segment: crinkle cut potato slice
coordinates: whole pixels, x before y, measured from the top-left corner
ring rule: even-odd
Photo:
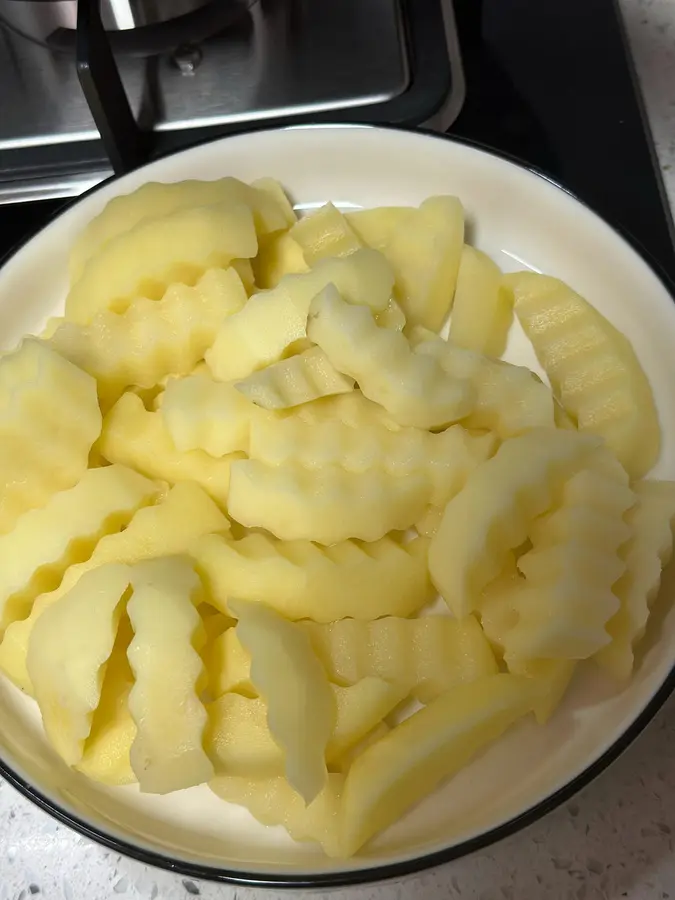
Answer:
[[[254,257],[257,251],[257,241],[251,211],[245,205],[214,204],[177,211],[162,218],[142,221],[134,228],[111,239],[86,264],[79,279],[72,285],[66,300],[66,318],[80,324],[88,324],[102,309],[123,312],[139,294],[159,301],[170,284],[178,282],[194,285],[208,268],[227,267],[234,259]]]
[[[326,622],[346,617],[358,619],[375,619],[387,614],[412,615],[432,598],[427,569],[428,542],[420,537],[401,546],[389,537],[366,543],[347,541],[324,547],[310,541],[279,541],[263,533],[252,533],[236,540],[215,533],[199,538],[190,548],[212,604],[229,615],[229,598],[265,603],[289,620],[309,619]]]
[[[485,429],[495,432],[502,440],[539,427],[553,427],[555,423],[555,403],[550,388],[526,367],[512,365],[466,349],[418,327],[412,330],[410,339],[416,353],[436,359],[448,376],[468,382],[475,392],[475,401],[467,415],[461,419],[466,428]]]
[[[528,528],[537,516],[547,511],[553,504],[556,491],[598,446],[599,439],[571,431],[539,429],[505,441],[494,456],[471,473],[463,490],[447,503],[441,523],[430,544],[429,565],[432,580],[455,616],[461,618],[474,610],[484,587],[499,574],[509,551],[518,547],[526,540]]]
[[[327,466],[314,472],[298,464],[277,467],[246,459],[232,461],[227,503],[230,516],[247,528],[262,528],[283,540],[309,540],[328,545],[354,538],[370,542],[377,541],[392,531],[409,529],[431,500],[431,485],[421,472],[399,477],[377,470],[366,472],[349,472],[339,466]]]
[[[171,183],[147,182],[130,194],[123,194],[112,199],[98,216],[91,221],[77,239],[72,249],[69,266],[72,284],[80,277],[88,260],[111,240],[130,231],[145,220],[161,217],[184,210],[216,203],[243,204],[251,209],[258,236],[262,237],[285,229],[289,223],[288,201],[282,202],[278,192],[271,187],[271,179],[262,179],[262,185],[248,185],[235,178],[228,177],[213,181],[190,180]]]
[[[153,502],[159,493],[157,485],[134,471],[121,466],[108,467],[87,470],[77,485],[69,490],[54,494],[43,508],[28,511],[20,518],[12,531],[0,537],[0,559],[4,562],[0,574],[0,634],[15,621],[23,619],[29,614],[35,597],[58,587],[68,567],[89,558],[101,537],[126,525],[138,509]]]
[[[308,422],[298,416],[290,415],[282,418],[260,416],[252,421],[248,457],[271,466],[300,465],[306,469],[319,471],[326,466],[336,465],[352,472],[382,471],[402,478],[417,473],[424,476],[431,488],[431,504],[442,506],[461,489],[471,471],[494,452],[496,441],[492,434],[473,435],[458,424],[438,433],[405,427],[395,432],[377,423],[357,429],[338,421]]]
[[[136,297],[122,314],[105,309],[97,314],[87,326],[65,321],[56,328],[49,342],[62,355],[96,378],[100,398],[107,408],[115,402],[127,387],[152,388],[168,376],[188,375],[203,357],[215,339],[219,327],[226,318],[243,308],[248,298],[241,280],[234,267],[224,269],[208,269],[193,287],[182,284],[171,284],[160,300]]]
[[[85,472],[92,446],[100,434],[102,422],[94,379],[58,354],[44,342],[26,337],[16,350],[0,357],[0,534],[10,531],[22,513],[44,505],[52,494],[73,487]]]
[[[69,568],[58,588],[37,598],[28,618],[14,622],[7,630],[0,646],[0,667],[18,687],[29,694],[33,691],[26,667],[26,655],[32,629],[45,609],[54,603],[81,578],[84,573],[98,566],[114,562],[131,564],[157,556],[186,553],[194,541],[202,535],[211,533],[228,534],[230,526],[229,521],[201,488],[193,482],[182,482],[173,487],[157,505],[139,509],[124,530],[108,534],[101,538],[89,559]]]
[[[355,384],[354,380],[338,372],[332,365],[323,351],[316,347],[311,347],[306,351],[271,365],[265,369],[254,373],[236,384],[236,389],[263,409],[286,409],[297,406],[329,396],[348,393],[354,390]]]
[[[395,273],[397,293],[407,320],[412,325],[420,325],[435,331],[439,330],[452,306],[464,240],[464,211],[459,198],[450,196],[436,196],[425,199],[394,231],[383,250]]]
[[[222,508],[227,509],[232,463],[242,458],[242,454],[228,454],[215,459],[201,449],[180,452],[175,447],[161,411],[147,411],[140,397],[128,391],[123,395],[105,417],[99,448],[104,458],[110,462],[123,464],[142,472],[148,477],[176,484],[182,481],[192,481],[198,483]]]
[[[176,450],[182,453],[193,451],[204,451],[212,457],[219,458],[235,452],[249,452],[251,424],[261,418],[267,418],[268,414],[237,389],[233,383],[215,381],[206,374],[198,373],[170,380],[164,392],[160,416]]]
[[[242,310],[225,321],[205,358],[214,377],[221,381],[243,379],[270,364],[281,360],[287,348],[306,337],[307,317],[313,297],[329,284],[335,286],[347,302],[357,305],[364,305],[377,313],[387,309],[391,296],[393,281],[393,273],[382,255],[369,249],[362,249],[345,259],[325,259],[308,273],[285,276],[273,290],[256,294]]]
[[[251,656],[251,681],[267,704],[269,732],[284,751],[286,776],[289,782],[309,805],[320,793],[327,783],[326,749],[336,724],[336,702],[325,673],[313,651],[308,637],[301,627],[285,620],[270,608],[258,603],[231,601],[230,606],[238,621],[236,632]]]
[[[113,649],[119,623],[128,599],[131,572],[128,566],[110,564],[90,571],[68,592],[42,615],[33,630],[28,651],[27,666],[46,732],[53,746],[68,765],[75,765],[81,760],[95,711],[99,704],[106,665]]]
[[[636,502],[625,518],[631,534],[620,550],[620,555],[625,563],[625,569],[621,577],[612,587],[621,606],[607,624],[607,631],[612,641],[599,650],[595,657],[598,663],[616,679],[625,682],[632,674],[634,663],[634,646],[644,634],[651,607],[658,593],[663,569],[671,558],[673,546],[673,531],[675,527],[675,481],[642,480],[634,484]]]
[[[343,686],[355,685],[369,678],[376,678],[399,686],[425,704],[458,684],[465,683],[496,673],[498,669],[495,657],[480,626],[474,617],[470,616],[460,622],[446,615],[431,615],[416,620],[387,615],[376,620],[355,620],[348,618],[326,623],[307,621],[299,623],[308,633],[312,647],[332,683]],[[207,663],[211,694],[217,697],[230,690],[254,697],[257,691],[250,678],[251,658],[239,640],[236,629],[229,629],[216,639]]]
[[[319,260],[346,257],[361,249],[363,245],[341,211],[329,202],[301,219],[291,228],[289,235],[301,248],[307,265],[314,266]]]
[[[465,244],[462,250],[458,272],[450,326],[449,340],[458,346],[492,357],[500,357],[504,352],[513,317],[513,295],[503,281],[500,269],[487,254]]]
[[[457,686],[405,720],[379,741],[368,747],[354,763],[346,777],[342,796],[341,851],[350,856],[375,834],[394,822],[409,808],[429,793],[444,779],[455,773],[477,753],[501,735],[514,723],[532,710],[534,697],[531,681],[514,675],[498,674]]]
[[[330,285],[315,297],[310,308],[307,334],[326,354],[337,370],[355,379],[364,395],[384,407],[398,424],[427,428],[446,426],[461,419],[470,412],[475,398],[473,389],[467,382],[449,378],[437,360],[415,354],[404,334],[379,327],[368,308],[347,304],[340,296],[334,285]]]
[[[628,339],[584,299],[561,281],[531,272],[522,272],[508,276],[507,281],[514,293],[516,313],[562,405],[573,417],[579,429],[602,436],[633,479],[644,476],[654,464],[660,452],[660,427],[651,387]]]
[[[127,655],[136,680],[128,696],[128,707],[137,729],[130,753],[130,762],[143,792],[166,793],[206,782],[214,776],[213,766],[204,748],[207,714],[199,695],[199,686],[204,680],[203,663],[199,654],[205,639],[204,629],[195,605],[200,595],[200,583],[188,558],[167,557],[139,563],[131,571],[133,594],[126,607],[134,634]]]

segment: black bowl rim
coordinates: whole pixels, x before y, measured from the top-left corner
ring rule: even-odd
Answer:
[[[50,800],[0,758],[0,776],[41,809],[63,824],[96,843],[144,864],[200,880],[257,888],[312,889],[346,887],[393,880],[425,871],[484,849],[530,826],[558,807],[588,785],[624,752],[654,717],[675,688],[675,665],[642,711],[614,743],[573,779],[522,813],[499,825],[456,845],[401,861],[344,871],[305,874],[283,873],[267,875],[192,863],[149,850],[107,834]],[[200,141],[157,158],[171,157],[209,143],[258,132],[329,128],[347,129],[353,127],[420,134],[429,138],[457,143],[506,161],[550,183],[598,217],[630,245],[659,279],[675,302],[675,284],[663,267],[626,228],[608,220],[547,172],[509,153],[465,137],[396,125],[365,125],[361,123],[319,123],[279,127],[250,128],[218,138]],[[51,216],[35,233],[24,239],[0,258],[0,269],[47,225],[59,218],[71,208],[72,203]],[[76,204],[124,175],[114,175],[75,198]],[[144,169],[158,160],[153,159],[139,169]]]

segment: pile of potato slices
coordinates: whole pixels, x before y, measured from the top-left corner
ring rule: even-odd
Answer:
[[[464,210],[457,197],[432,196],[419,205],[341,212],[330,203],[299,220],[281,186],[268,177],[249,185],[229,177],[213,182],[150,183],[109,203],[81,234],[72,250],[65,315],[0,359],[0,670],[38,703],[47,737],[64,763],[97,782],[163,794],[205,783],[223,800],[245,806],[264,825],[283,825],[294,839],[318,841],[329,856],[349,857],[520,720],[532,715],[542,724],[555,712],[580,662],[591,659],[622,683],[628,679],[672,543],[675,483],[645,478],[659,455],[660,429],[650,386],[627,338],[565,283],[528,271],[505,275],[489,257],[464,241]],[[549,381],[500,359],[515,316]]]

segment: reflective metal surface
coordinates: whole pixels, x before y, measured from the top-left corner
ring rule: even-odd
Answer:
[[[380,110],[378,121],[388,121],[386,110],[393,104],[415,111],[408,98],[416,97],[419,72],[438,73],[439,53],[450,67],[447,85],[439,89],[435,115],[425,124],[444,131],[458,114],[465,94],[451,0],[440,0],[433,16],[416,19],[436,36],[436,62],[424,67],[424,45],[414,44],[417,53],[409,57],[410,17],[404,22],[399,0],[258,0],[229,28],[197,45],[188,43],[169,53],[143,58],[117,54],[117,61],[134,116],[144,130],[154,131],[166,151],[244,123],[282,122],[309,116],[339,116],[368,122],[370,107]],[[0,203],[76,195],[112,172],[100,149],[99,137],[79,84],[72,56],[54,53],[0,27]],[[412,0],[408,16],[420,7]]]
[[[0,0],[0,19],[19,33],[39,42],[44,42],[57,29],[75,29],[77,18],[77,0],[6,0]],[[100,0],[103,20],[107,30],[126,30],[138,27],[159,24],[194,11],[212,2],[222,2],[222,0]]]
[[[283,2],[257,3],[245,19],[202,45],[198,63],[192,67],[168,56],[148,59],[118,58],[120,71],[134,114],[154,130],[175,130],[233,122],[262,120],[270,116],[362,105],[385,100],[406,90],[408,71],[396,0],[341,0],[337,2]],[[0,30],[0,149],[48,144],[75,140],[93,140],[98,136],[80,88],[72,60]]]

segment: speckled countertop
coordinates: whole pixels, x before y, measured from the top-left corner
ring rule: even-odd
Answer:
[[[397,900],[404,898],[483,900],[667,900],[675,897],[675,695],[631,748],[609,770],[573,800],[528,829],[482,853],[399,883],[318,894],[302,894],[309,900]],[[108,851],[57,824],[0,780],[0,900],[180,900],[201,896],[205,900],[289,900],[291,893],[251,891],[197,882],[152,869]],[[675,209],[675,0],[621,0],[671,204]]]

